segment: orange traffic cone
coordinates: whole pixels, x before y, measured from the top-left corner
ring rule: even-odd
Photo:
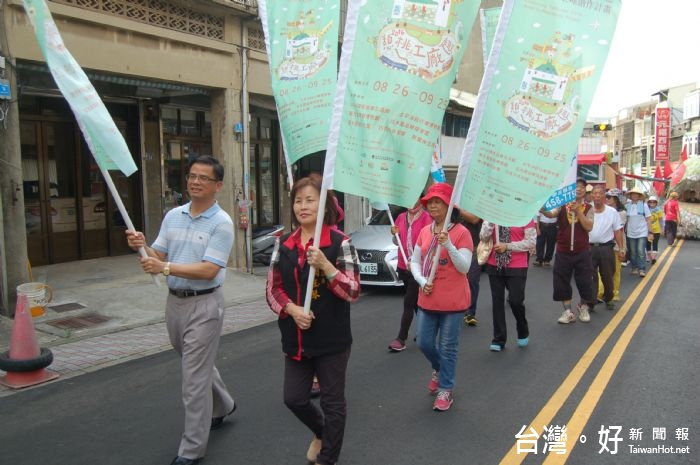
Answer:
[[[15,389],[22,388],[38,384],[57,378],[60,374],[44,369],[53,362],[53,353],[47,348],[39,348],[26,295],[18,294],[14,320],[12,331],[9,351],[0,353],[0,369],[8,373],[0,378],[0,384]]]

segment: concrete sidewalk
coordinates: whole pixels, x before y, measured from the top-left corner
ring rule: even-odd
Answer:
[[[53,301],[47,306],[45,315],[33,319],[40,347],[50,347],[54,355],[54,363],[48,368],[61,374],[57,381],[118,363],[170,349],[164,321],[164,312],[167,289],[164,279],[160,275],[161,287],[154,285],[149,275],[144,274],[134,255],[86,260],[33,268],[33,281],[47,283],[53,289]],[[226,309],[222,334],[226,334],[276,320],[276,316],[270,310],[265,301],[265,268],[261,267],[251,274],[228,269],[224,286]],[[8,349],[13,320],[0,316],[0,352]],[[17,392],[0,386],[0,397]]]

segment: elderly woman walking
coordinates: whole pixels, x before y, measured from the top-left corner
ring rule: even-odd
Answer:
[[[411,271],[420,288],[417,316],[417,341],[419,347],[430,363],[433,371],[428,386],[429,392],[437,395],[432,408],[437,411],[444,411],[449,409],[453,402],[453,392],[459,345],[459,337],[462,319],[471,301],[470,291],[466,275],[470,267],[473,247],[470,233],[459,221],[459,210],[455,207],[451,219],[446,217],[452,193],[452,186],[444,183],[436,183],[431,186],[420,202],[425,206],[433,221],[430,225],[423,228],[417,240],[411,259]],[[434,270],[434,280],[429,283],[429,277]],[[434,260],[438,249],[440,254],[437,261]]]
[[[507,339],[507,330],[505,314],[505,292],[508,291],[508,302],[516,321],[517,343],[519,347],[526,347],[529,342],[529,331],[524,304],[528,265],[528,255],[536,246],[537,234],[534,220],[523,227],[512,227],[498,226],[486,221],[482,225],[480,236],[482,240],[492,237],[494,245],[486,265],[486,271],[489,277],[492,299],[493,325],[493,338],[489,349],[494,352],[499,352],[505,347]]]

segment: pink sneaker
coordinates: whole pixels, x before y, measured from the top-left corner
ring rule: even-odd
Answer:
[[[453,402],[452,391],[450,390],[440,390],[434,402],[433,410],[438,411],[447,411],[451,406]]]
[[[438,392],[439,378],[439,372],[434,370],[431,375],[431,377],[430,381],[428,385],[428,390],[431,394],[435,394]]]
[[[398,338],[394,340],[389,344],[388,349],[393,352],[398,352],[402,351],[406,349],[406,345]]]

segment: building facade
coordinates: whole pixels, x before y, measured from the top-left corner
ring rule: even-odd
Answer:
[[[257,3],[252,0],[171,1],[167,0],[58,0],[47,2],[66,46],[89,77],[126,140],[139,171],[128,178],[112,171],[113,180],[136,228],[143,230],[150,241],[156,237],[161,219],[168,210],[186,202],[184,175],[189,161],[200,155],[213,155],[222,161],[226,170],[224,187],[218,199],[222,206],[241,225],[240,205],[251,204],[250,227],[280,222],[281,156],[275,106],[271,94],[263,36],[257,15]],[[3,217],[5,306],[14,286],[28,278],[26,270],[33,266],[128,253],[124,235],[124,223],[87,148],[71,110],[50,75],[20,1],[9,1],[2,4],[7,43],[3,50],[13,76],[11,90],[17,106],[17,133],[3,132],[4,138],[18,140],[19,154],[3,153],[4,162],[20,168],[10,176],[2,175],[3,193],[12,191],[11,202],[3,202]],[[240,228],[230,266],[246,268],[246,230]],[[25,238],[9,233],[8,222],[24,224]],[[17,262],[9,258],[21,255],[23,238],[27,254]]]

